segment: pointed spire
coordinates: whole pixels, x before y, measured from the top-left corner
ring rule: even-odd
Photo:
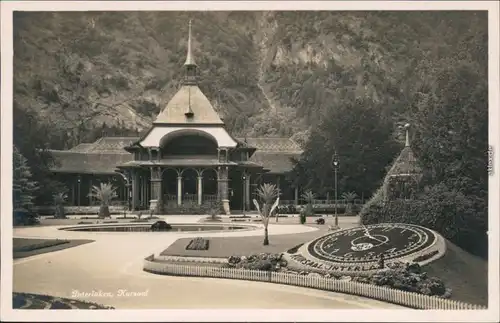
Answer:
[[[410,125],[408,122],[404,127],[406,132],[406,136],[405,147],[410,147],[409,131]]]
[[[184,64],[185,70],[185,76],[184,85],[196,85],[197,83],[197,66],[195,62],[192,54],[191,33],[191,28],[192,22],[190,19],[189,24],[189,31],[188,44],[186,60]]]
[[[186,60],[184,64],[184,66],[197,66],[194,60],[192,53],[192,48],[191,44],[192,40],[191,33],[192,20],[190,20],[189,23],[189,29],[188,44]]]

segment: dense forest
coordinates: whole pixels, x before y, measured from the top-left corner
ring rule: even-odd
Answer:
[[[463,246],[484,256],[487,229],[488,71],[488,12],[432,11],[390,12],[277,12],[15,12],[14,20],[14,143],[26,160],[39,186],[57,188],[57,183],[49,183],[46,176],[50,158],[47,149],[66,149],[82,142],[90,142],[103,135],[135,136],[146,130],[159,112],[178,89],[182,78],[186,49],[188,20],[193,19],[194,55],[200,70],[200,87],[223,118],[229,131],[238,136],[290,136],[304,147],[304,154],[296,160],[292,180],[320,195],[332,192],[333,174],[330,166],[332,153],[337,152],[340,158],[339,191],[369,197],[377,190],[388,168],[402,147],[404,140],[403,124],[410,123],[412,147],[424,172],[420,195],[412,205],[377,206],[367,212],[373,216],[383,212],[415,215],[412,221],[419,221],[441,232],[454,241],[478,242]],[[364,218],[369,222],[378,221],[374,216]],[[47,195],[51,188],[40,191]]]

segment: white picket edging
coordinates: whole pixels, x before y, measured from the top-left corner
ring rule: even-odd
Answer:
[[[187,262],[212,263],[228,263],[227,258],[204,257],[182,256],[164,256],[160,255],[155,257],[156,260],[169,261],[183,262]]]
[[[275,272],[229,268],[224,268],[204,266],[195,266],[158,262],[154,262],[156,256],[152,255],[145,258],[143,269],[148,272],[157,274],[170,275],[203,277],[237,279],[255,281],[276,283],[318,289],[367,297],[400,305],[418,309],[464,310],[486,309],[485,306],[472,304],[431,296],[363,283],[319,277]]]

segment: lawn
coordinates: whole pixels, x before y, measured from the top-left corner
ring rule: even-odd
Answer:
[[[423,267],[423,270],[430,276],[440,277],[448,287],[452,288],[452,299],[488,306],[488,262],[470,254],[453,244],[447,241],[447,249],[445,255],[441,258]]]
[[[61,250],[78,246],[84,244],[89,243],[94,241],[92,240],[69,240],[47,239],[35,239],[13,238],[13,259],[23,258],[35,255]]]
[[[238,237],[231,238],[225,237],[209,238],[210,242],[210,246],[208,250],[186,250],[186,246],[188,245],[192,238],[181,238],[176,241],[160,254],[162,255],[179,256],[214,257],[228,257],[234,255],[243,256],[258,253],[281,253],[297,245],[311,240],[321,236],[327,233],[328,226],[317,226],[321,229],[317,231],[297,234],[291,234],[272,236],[269,237],[269,245],[264,247],[263,242],[264,236]]]

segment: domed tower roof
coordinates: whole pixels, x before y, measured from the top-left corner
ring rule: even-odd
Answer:
[[[179,90],[160,112],[153,124],[214,124],[223,125],[223,122],[208,99],[199,88],[197,80],[198,76],[198,67],[195,62],[192,52],[191,38],[191,20],[189,23],[189,31],[186,60],[184,64],[185,70],[185,76],[182,87]]]

